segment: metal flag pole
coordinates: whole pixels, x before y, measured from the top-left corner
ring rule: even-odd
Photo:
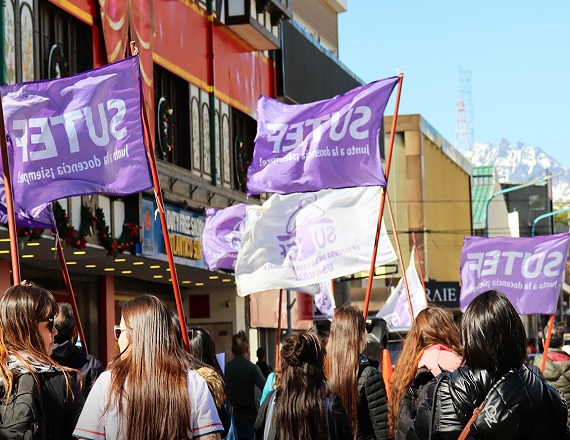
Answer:
[[[63,276],[74,315],[75,317],[78,334],[85,352],[88,353],[87,341],[84,335],[82,326],[77,306],[76,301],[69,274],[60,238],[57,229],[52,229],[53,234],[55,235],[56,247],[60,262]]]
[[[15,214],[13,204],[13,196],[8,155],[5,126],[1,96],[0,98],[0,146],[2,158],[3,175],[5,191],[8,222],[8,226],[10,242],[10,251],[12,267],[12,279],[13,285],[20,284],[20,276],[19,255],[16,230]]]
[[[190,347],[180,290],[177,273],[171,246],[168,228],[165,214],[164,203],[162,195],[153,146],[151,144],[151,138],[148,119],[145,109],[143,94],[141,92],[142,113],[144,130],[145,144],[150,164],[152,175],[155,194],[164,240],[165,248],[167,254],[177,311],[179,317],[183,340],[185,347],[189,351]],[[135,42],[130,42],[131,54],[135,55],[138,51],[135,46]]]
[[[386,196],[386,200],[388,208],[389,215],[391,222],[397,249],[398,258],[402,272],[404,283],[410,313],[411,321],[409,322],[413,322],[415,318],[414,316],[413,305],[410,292],[405,265],[404,265],[402,253],[398,235],[395,221],[387,189],[385,189]],[[412,261],[411,264],[415,264]]]
[[[545,373],[544,372],[546,364],[547,355],[550,343],[552,332],[555,316],[553,313],[550,317],[548,327],[546,338],[543,351],[541,364],[540,367],[541,372]]]
[[[382,193],[375,240],[371,263],[367,286],[364,303],[363,312],[365,319],[367,318],[368,311],[372,287],[376,257],[379,241],[382,221],[384,210],[386,192],[386,188]],[[389,148],[386,160],[386,168],[384,173],[387,187],[393,148],[394,143],[398,112],[399,105],[404,74],[400,72],[396,100],[389,142]]]

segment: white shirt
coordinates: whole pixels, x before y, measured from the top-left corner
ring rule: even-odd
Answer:
[[[119,416],[116,405],[111,405],[105,414],[104,410],[110,397],[111,371],[104,371],[92,387],[76,426],[73,435],[81,438],[97,440],[118,440],[125,437],[125,426],[119,437]],[[223,430],[214,402],[206,383],[203,378],[193,371],[188,372],[188,387],[191,408],[190,421],[191,431],[187,437],[193,438],[202,436]]]

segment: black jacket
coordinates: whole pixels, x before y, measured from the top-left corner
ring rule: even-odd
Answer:
[[[427,394],[418,410],[414,423],[407,435],[407,439],[428,439],[431,427],[431,439],[457,439],[476,408],[484,401],[481,413],[471,426],[471,438],[482,439],[568,439],[566,426],[567,410],[566,402],[558,391],[549,385],[527,366],[523,365],[499,377],[495,377],[485,370],[473,369],[465,365],[452,372],[445,372],[441,374],[430,383]]]
[[[376,368],[372,366],[367,358],[361,354],[360,359],[358,383],[358,421],[357,440],[372,440],[387,439],[387,434],[388,412],[386,392],[382,375]]]
[[[67,341],[63,343],[54,345],[51,357],[58,363],[63,366],[76,369],[80,371],[82,378],[82,393],[86,399],[92,386],[101,373],[106,370],[101,362],[78,347],[71,343],[71,341]]]
[[[426,367],[421,367],[416,373],[412,382],[400,400],[398,410],[394,435],[396,440],[401,440],[405,439],[409,429],[414,422],[418,408],[422,402],[428,390],[430,382],[435,378],[430,369]]]

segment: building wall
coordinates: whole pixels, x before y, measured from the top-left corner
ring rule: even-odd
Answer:
[[[323,44],[333,52],[338,55],[338,23],[337,14],[324,0],[293,0],[291,6],[294,18],[298,21]]]

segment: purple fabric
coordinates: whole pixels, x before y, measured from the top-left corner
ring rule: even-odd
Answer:
[[[248,168],[247,185],[247,196],[268,192],[282,194],[315,191],[323,189],[369,186],[387,186],[382,167],[378,142],[384,111],[393,89],[400,77],[390,77],[357,88],[331,99],[300,105],[288,105],[276,100],[261,96],[257,104],[258,128],[252,162]]]
[[[12,146],[9,151],[15,205],[34,218],[46,205],[55,200],[81,195],[100,194],[119,196],[139,192],[152,187],[152,180],[143,138],[141,107],[141,82],[137,55],[103,67],[66,78],[10,85],[1,87],[5,122]]]
[[[206,210],[206,217],[205,224],[202,236],[202,250],[207,266],[210,271],[215,271],[221,269],[234,271],[235,267],[237,256],[241,242],[243,228],[245,224],[246,208],[246,204],[241,203],[221,210],[211,208]]]
[[[464,311],[472,300],[480,293],[493,289],[504,293],[512,303],[519,314],[551,314],[555,313],[562,284],[570,240],[570,232],[551,236],[530,237],[522,238],[500,237],[496,238],[466,237],[461,256],[461,277],[462,285],[460,297],[460,309]]]
[[[46,229],[55,228],[56,224],[51,204],[49,204],[33,218],[28,216],[20,207],[15,204],[13,206],[15,214],[16,227],[24,227]],[[0,160],[0,223],[8,224],[8,220],[5,189],[3,175],[4,177],[2,160]],[[10,150],[10,142],[7,138],[8,149]]]

